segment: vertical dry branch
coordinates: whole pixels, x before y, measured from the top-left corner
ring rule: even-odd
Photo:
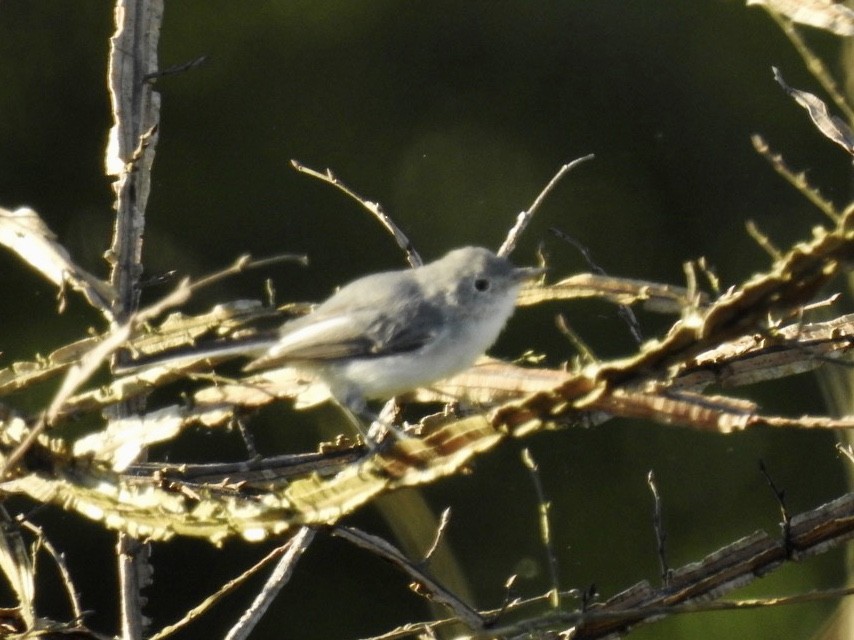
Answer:
[[[141,258],[146,206],[150,189],[150,173],[154,158],[159,117],[160,98],[148,80],[158,69],[157,50],[163,11],[162,0],[117,0],[115,8],[116,30],[110,42],[109,86],[114,122],[110,132],[106,155],[106,172],[117,177],[114,183],[116,216],[112,245],[107,257],[112,266],[111,283],[117,293],[113,314],[116,322],[125,322],[137,308],[139,296],[137,285],[142,272]],[[120,586],[122,637],[127,640],[135,640],[143,637],[145,623],[141,590],[151,581],[147,546],[125,534],[119,534],[117,552]],[[113,413],[114,418],[141,410],[137,404],[123,403]]]
[[[138,300],[137,283],[142,272],[141,256],[146,206],[150,189],[150,173],[154,158],[159,118],[160,97],[147,79],[157,71],[157,47],[163,10],[162,0],[118,0],[115,9],[116,31],[111,39],[109,73],[109,85],[114,121],[109,137],[105,161],[107,174],[118,177],[113,185],[116,195],[116,218],[112,245],[107,257],[112,265],[111,282],[118,294],[114,310],[117,321],[124,321],[136,308]]]

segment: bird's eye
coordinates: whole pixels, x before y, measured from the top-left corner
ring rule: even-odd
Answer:
[[[485,278],[479,278],[474,281],[474,286],[476,290],[482,292],[487,291],[490,287],[490,281]]]

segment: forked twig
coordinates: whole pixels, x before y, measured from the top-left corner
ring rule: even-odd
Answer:
[[[553,227],[548,230],[557,237],[570,244],[577,249],[593,273],[603,276],[608,276],[607,272],[598,264],[593,259],[592,252],[584,245],[568,234],[556,228]],[[619,317],[626,323],[633,338],[638,345],[642,344],[643,340],[643,333],[639,321],[630,306],[620,304],[617,308]]]
[[[80,622],[83,617],[83,611],[79,599],[78,594],[66,562],[64,554],[59,552],[47,537],[42,529],[36,525],[19,517],[20,526],[26,529],[37,536],[38,545],[44,548],[53,561],[60,575],[62,583],[67,595],[75,621]]]
[[[316,530],[310,527],[302,527],[286,545],[287,550],[274,568],[261,590],[247,610],[243,613],[238,621],[228,632],[224,637],[225,640],[245,640],[258,623],[282,588],[289,582],[297,563],[314,538]]]
[[[763,137],[759,135],[752,135],[751,141],[756,151],[771,164],[772,168],[832,221],[836,224],[841,219],[841,215],[832,203],[821,195],[818,190],[810,186],[804,173],[795,173],[786,165],[781,155],[773,152]]]
[[[248,254],[241,255],[230,265],[216,272],[210,274],[190,283],[191,290],[195,292],[199,289],[209,286],[224,279],[247,271],[285,262],[294,262],[302,266],[308,265],[308,257],[303,254],[284,253],[264,258],[254,259]]]
[[[302,527],[291,540],[272,551],[238,576],[222,585],[219,589],[190,610],[178,621],[163,628],[147,640],[163,640],[196,620],[224,597],[235,590],[256,574],[273,560],[281,556],[274,571],[283,586],[291,576],[285,569],[292,571],[296,562],[313,538],[314,529],[307,527]]]

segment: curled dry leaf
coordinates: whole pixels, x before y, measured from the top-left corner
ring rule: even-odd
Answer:
[[[517,301],[517,306],[530,306],[550,301],[566,300],[584,298],[597,298],[606,300],[615,304],[625,305],[642,304],[643,308],[651,312],[678,314],[692,302],[690,293],[686,288],[633,279],[614,277],[582,272],[549,285],[532,284],[525,287],[520,291]],[[707,302],[707,297],[701,293],[700,303]]]
[[[782,88],[799,104],[807,110],[813,122],[822,134],[843,148],[850,154],[854,154],[854,133],[844,120],[836,116],[830,114],[827,106],[823,101],[813,94],[790,87],[783,79],[777,67],[772,67],[775,79]]]
[[[26,206],[13,210],[0,208],[0,243],[14,252],[32,267],[57,286],[61,288],[68,284],[83,294],[90,304],[109,317],[111,305],[114,294],[110,285],[84,270],[73,262],[65,248],[57,242],[56,237],[36,212]]]
[[[74,457],[84,457],[91,456],[100,461],[108,463],[112,470],[118,472],[124,471],[137,460],[141,452],[147,447],[174,438],[186,424],[191,422],[198,423],[221,418],[217,415],[207,415],[202,412],[186,411],[176,404],[162,409],[140,415],[125,416],[111,420],[106,429],[78,439],[73,446]]]
[[[747,0],[747,6],[759,5],[784,16],[793,22],[822,29],[841,36],[849,36],[854,35],[854,11],[838,0]]]

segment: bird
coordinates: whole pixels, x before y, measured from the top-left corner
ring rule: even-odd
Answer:
[[[310,372],[325,383],[336,401],[354,413],[364,415],[368,400],[387,399],[448,377],[469,368],[495,341],[513,312],[518,292],[523,283],[543,273],[541,268],[516,267],[507,259],[483,247],[467,246],[451,251],[433,262],[413,268],[366,275],[343,287],[305,316],[285,323],[262,353],[243,368],[248,373],[288,366]]]

